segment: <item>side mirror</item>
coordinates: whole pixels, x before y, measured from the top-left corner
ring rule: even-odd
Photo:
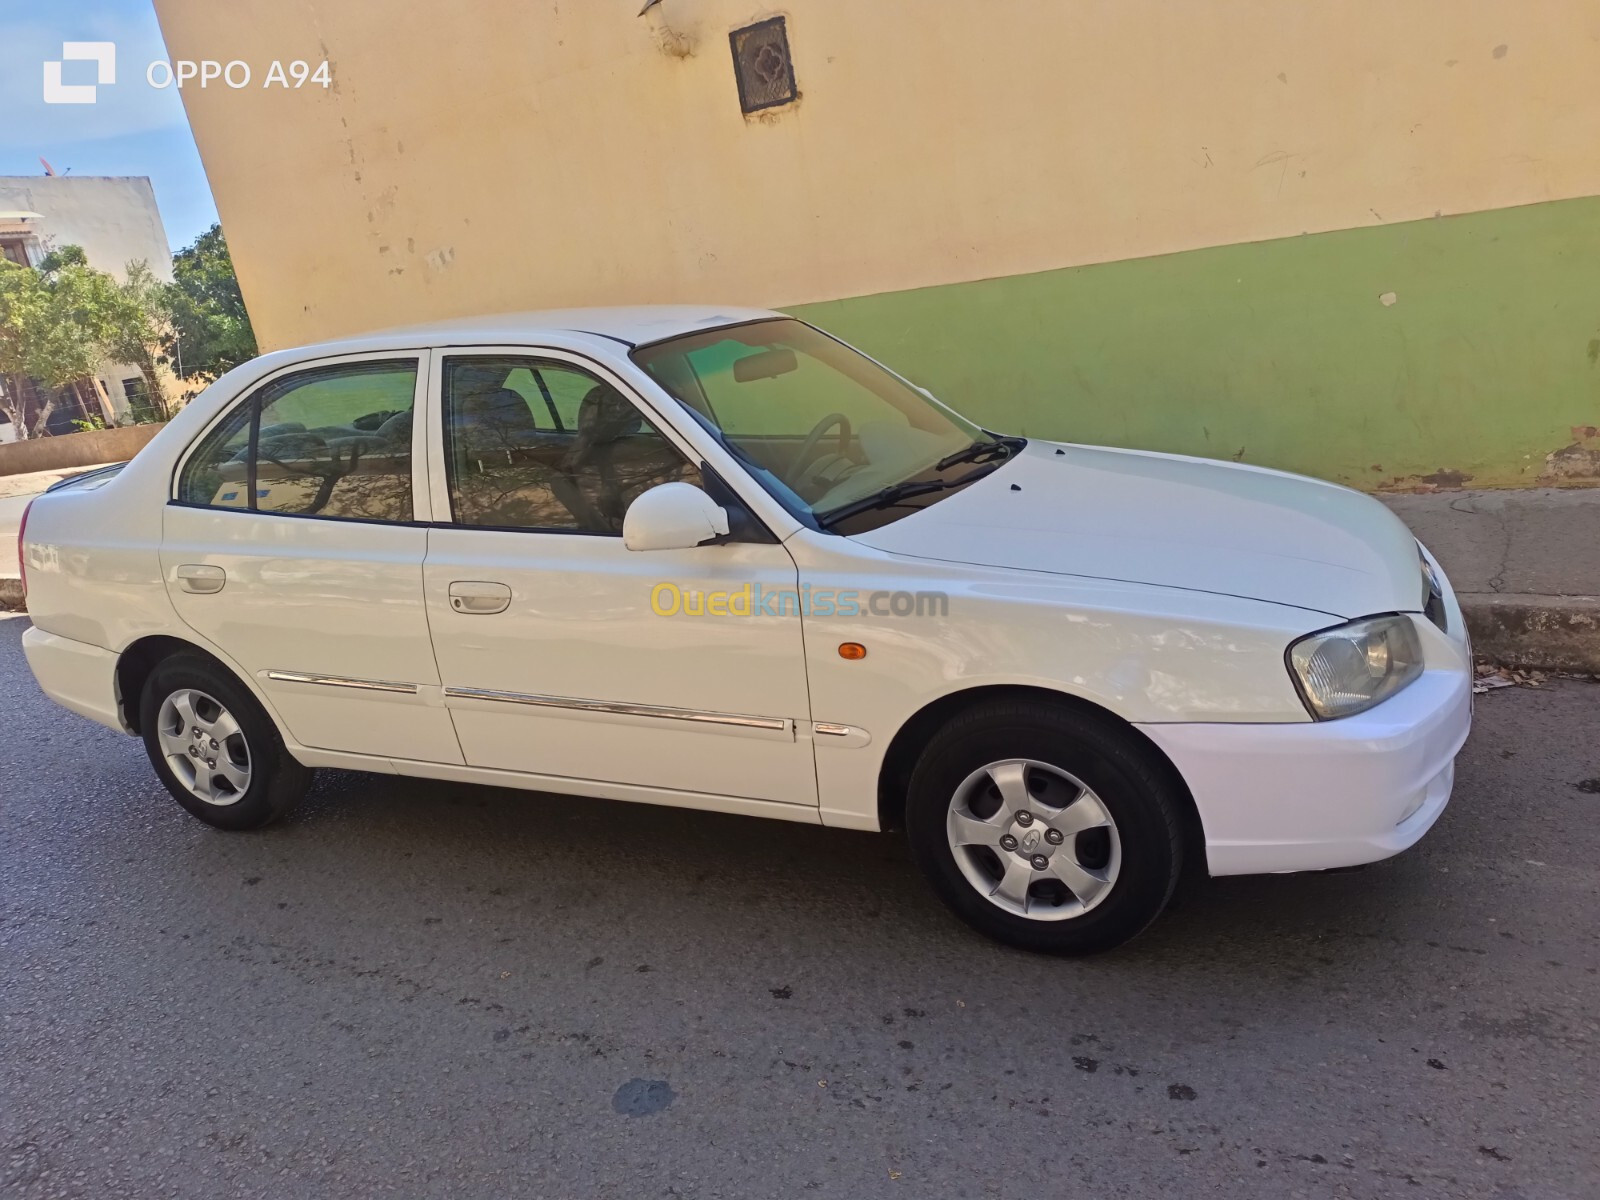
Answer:
[[[624,514],[623,541],[628,550],[689,549],[729,533],[728,511],[718,505],[701,489],[685,482],[672,482],[659,485],[644,492],[635,499]]]

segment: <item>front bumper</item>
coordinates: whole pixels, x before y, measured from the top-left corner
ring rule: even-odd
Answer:
[[[1204,829],[1210,875],[1223,875],[1327,869],[1374,862],[1408,849],[1432,826],[1448,802],[1454,777],[1454,761],[1468,733],[1471,715],[1471,672],[1456,665],[1428,669],[1408,688],[1369,711],[1335,721],[1285,724],[1148,724],[1139,728],[1169,756],[1191,789]]]
[[[37,682],[48,697],[65,708],[122,732],[129,732],[123,721],[117,694],[116,671],[118,656],[108,650],[44,631],[34,626],[24,631],[22,641],[25,656]]]

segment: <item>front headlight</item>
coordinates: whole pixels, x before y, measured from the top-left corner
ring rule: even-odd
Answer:
[[[1412,619],[1404,614],[1365,618],[1304,637],[1290,645],[1286,660],[1310,715],[1319,720],[1339,718],[1369,709],[1413,682],[1423,671],[1422,646]]]

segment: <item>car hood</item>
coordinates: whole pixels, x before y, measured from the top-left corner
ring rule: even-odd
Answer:
[[[1116,580],[1233,595],[1299,607],[1346,618],[1421,608],[1423,588],[1415,540],[1400,520],[1373,498],[1334,484],[1263,468],[1155,453],[1030,440],[1024,451],[979,482],[903,518],[854,537],[856,541],[887,552],[937,560]]]

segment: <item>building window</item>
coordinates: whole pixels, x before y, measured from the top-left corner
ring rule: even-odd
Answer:
[[[135,421],[141,423],[166,420],[166,414],[158,410],[143,377],[134,376],[121,379],[121,385],[128,413]]]
[[[30,266],[25,240],[18,238],[0,238],[0,255],[4,260],[20,266],[26,267]]]

